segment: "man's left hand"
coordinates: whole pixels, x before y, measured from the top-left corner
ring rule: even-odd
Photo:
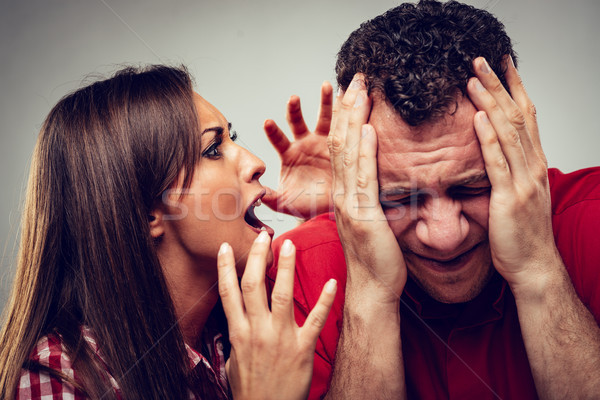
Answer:
[[[547,162],[541,146],[535,108],[528,96],[511,58],[507,55],[505,76],[512,96],[507,92],[484,58],[480,57],[473,61],[475,76],[468,82],[468,95],[479,111],[475,116],[474,126],[481,146],[487,174],[492,186],[489,215],[489,239],[494,266],[515,291],[525,286],[529,292],[537,282],[543,282],[549,274],[564,273],[564,268],[554,241],[551,218],[551,203],[547,170]]]

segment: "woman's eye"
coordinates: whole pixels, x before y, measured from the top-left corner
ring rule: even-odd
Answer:
[[[220,154],[219,148],[221,144],[221,140],[212,144],[206,149],[204,151],[202,154],[203,157],[214,159],[221,157],[221,152]]]

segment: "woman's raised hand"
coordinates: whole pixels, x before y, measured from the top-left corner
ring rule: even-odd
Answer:
[[[265,273],[267,256],[270,250],[270,238],[266,232],[262,232],[252,245],[241,283],[241,292],[237,276],[232,248],[226,242],[221,246],[218,256],[218,286],[229,329],[229,339],[232,346],[231,355],[225,366],[234,399],[303,399],[307,397],[311,381],[316,341],[324,325],[333,302],[336,290],[336,281],[332,279],[325,286],[318,301],[301,328],[295,323],[293,308],[293,291],[295,268],[295,246],[287,239],[281,249],[276,280],[271,298],[272,307],[269,311],[265,286]]]
[[[304,121],[299,96],[292,96],[287,104],[287,120],[295,140],[291,142],[273,120],[265,120],[264,129],[270,141],[280,155],[282,165],[281,166],[279,186],[277,190],[269,189],[266,196],[262,199],[264,203],[274,210],[306,219],[331,210],[331,170],[326,140],[329,132],[332,116],[332,88],[329,82],[324,82],[321,88],[321,103],[317,125],[313,133],[309,130]]]

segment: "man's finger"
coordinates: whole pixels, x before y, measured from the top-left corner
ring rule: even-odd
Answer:
[[[356,172],[357,168],[360,138],[362,125],[367,122],[370,111],[370,100],[367,94],[365,83],[365,79],[363,74],[356,74],[348,88],[342,100],[342,109],[349,114],[347,126],[345,126],[345,140],[343,152],[344,186],[346,193],[353,193],[356,189]]]
[[[519,135],[519,140],[522,144],[524,151],[529,153],[533,148],[533,144],[528,129],[529,125],[522,110],[513,98],[515,94],[510,84],[512,97],[505,88],[495,73],[483,57],[479,57],[473,61],[474,71],[481,84],[494,100],[502,114],[506,124],[510,124],[510,127],[503,128],[498,125],[498,116],[500,112],[492,112],[492,110],[485,109],[490,119],[499,133],[503,133],[514,127],[517,131]],[[515,86],[516,92],[520,91]]]
[[[362,126],[359,148],[359,154],[357,176],[357,192],[366,194],[365,199],[368,202],[367,207],[379,206],[379,187],[377,173],[377,138],[374,129],[371,125],[366,124]]]
[[[304,120],[301,108],[300,99],[299,97],[294,95],[289,100],[287,106],[287,120],[294,136],[296,140],[300,139],[308,134],[309,132]]]
[[[324,326],[335,298],[335,294],[337,290],[337,281],[334,279],[330,279],[325,285],[316,304],[310,313],[301,329],[301,334],[304,340],[314,346],[318,337]]]
[[[243,303],[236,272],[234,256],[231,247],[228,243],[223,243],[220,248],[217,259],[218,275],[218,288],[224,311],[225,312],[230,330],[234,329],[239,322],[245,319]]]
[[[475,130],[480,144],[487,174],[493,190],[501,190],[511,187],[512,180],[508,163],[504,155],[495,130],[485,112],[480,110],[475,116],[474,121]]]
[[[326,80],[322,85],[321,90],[321,101],[317,125],[315,130],[315,134],[328,135],[330,130],[332,118],[332,107],[333,90],[331,84]]]
[[[295,260],[295,247],[289,239],[286,239],[283,244],[279,255],[278,268],[275,282],[271,298],[271,307],[274,324],[276,326],[283,327],[287,325],[291,326],[291,324],[294,320],[293,307],[293,292],[294,282]]]
[[[284,133],[273,120],[267,119],[264,123],[264,130],[270,142],[274,147],[280,156],[281,157],[286,152],[290,145],[290,142]]]
[[[530,134],[530,138],[532,145],[545,164],[547,164],[546,158],[543,152],[539,131],[535,106],[529,97],[527,93],[521,78],[510,56],[506,56],[506,63],[507,67],[506,69],[505,78],[510,88],[513,99],[523,113]]]
[[[496,99],[481,83],[477,78],[472,78],[468,83],[468,88],[469,96],[475,105],[479,110],[484,111],[492,126],[493,134],[486,135],[487,138],[495,137],[499,142],[504,158],[516,179],[528,177],[528,167],[521,137],[526,137],[528,133],[524,123],[518,127],[506,117],[504,110],[499,106]],[[486,125],[482,125],[483,129],[490,131]]]
[[[256,320],[267,315],[269,311],[267,303],[265,284],[266,260],[270,247],[270,237],[266,231],[262,231],[254,242],[250,250],[246,267],[241,282],[242,295],[247,315],[251,324],[259,323]]]
[[[332,123],[332,127],[328,136],[327,141],[332,169],[332,177],[333,181],[332,192],[335,201],[335,196],[343,194],[344,182],[343,152],[345,143],[346,132],[345,128],[349,117],[348,112],[342,108],[342,99],[345,94],[337,97],[334,107],[334,117]]]

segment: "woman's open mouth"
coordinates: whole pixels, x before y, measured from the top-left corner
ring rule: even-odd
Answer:
[[[255,208],[262,205],[261,197],[264,196],[264,191],[248,208],[245,213],[244,218],[245,222],[255,231],[259,233],[264,230],[268,232],[270,236],[274,236],[274,230],[270,227],[265,224],[261,221],[258,218],[255,214]]]

